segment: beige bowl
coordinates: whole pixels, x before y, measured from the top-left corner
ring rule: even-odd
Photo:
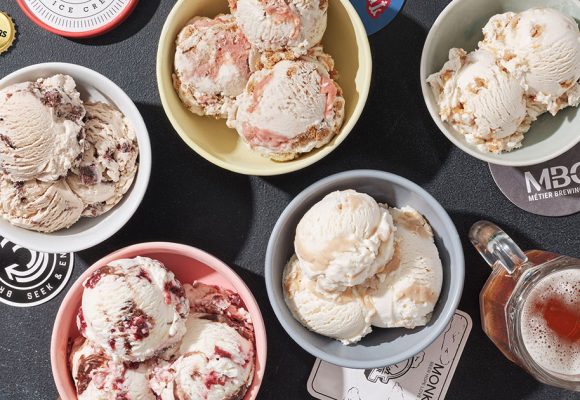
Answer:
[[[333,56],[339,76],[338,82],[342,89],[346,104],[344,123],[338,135],[329,144],[289,162],[274,162],[253,151],[244,143],[235,130],[226,127],[225,121],[194,115],[182,103],[172,85],[172,77],[175,48],[175,40],[179,32],[193,16],[215,17],[218,13],[228,13],[227,0],[179,0],[169,14],[162,31],[157,54],[157,78],[162,104],[169,119],[180,136],[190,147],[207,160],[223,168],[239,173],[251,175],[280,175],[301,169],[321,159],[335,149],[351,131],[361,114],[368,95],[370,85],[372,62],[367,35],[364,27],[356,11],[348,0],[329,0],[328,26],[322,42],[326,51]]]

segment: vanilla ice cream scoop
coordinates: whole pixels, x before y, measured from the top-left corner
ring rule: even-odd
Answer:
[[[271,51],[288,51],[297,56],[304,54],[308,49],[320,42],[326,29],[328,4],[328,0],[229,0],[231,12],[235,16],[240,28],[249,40],[260,52]]]
[[[98,102],[99,103],[86,103],[85,132],[86,136],[83,154],[78,166],[74,166],[67,178],[67,182],[76,195],[82,199],[85,205],[83,215],[93,217],[103,214],[119,203],[131,186],[136,174],[138,166],[137,160],[139,151],[135,132],[129,120],[116,108],[110,104]]]
[[[14,183],[35,179],[46,181],[53,181],[65,176],[82,152],[83,146],[82,121],[85,111],[74,81],[70,76],[56,75],[49,78],[12,85],[0,91],[0,168]]]
[[[505,68],[520,82],[533,103],[538,103],[554,115],[561,109],[569,105],[577,106],[580,102],[580,90],[578,81],[580,77],[580,31],[576,22],[570,17],[550,8],[533,8],[517,14],[510,12],[493,16],[483,30],[485,39],[479,45],[494,52],[500,64]]]
[[[144,257],[137,257],[133,259],[123,259],[114,261],[100,268],[85,280],[81,307],[77,320],[79,330],[83,336],[102,348],[115,360],[139,362],[158,355],[181,340],[185,332],[185,321],[189,312],[189,305],[183,288],[172,272],[168,270],[158,261]]]
[[[479,151],[499,153],[520,147],[525,133],[529,128],[533,118],[527,114],[525,93],[518,81],[512,78],[508,72],[497,66],[494,54],[484,49],[479,49],[468,54],[464,50],[455,48],[449,51],[449,60],[444,65],[441,71],[430,76],[428,82],[432,88],[440,109],[439,113],[443,121],[447,122],[466,137],[467,142],[477,145]]]
[[[442,265],[437,248],[435,244],[431,227],[422,215],[409,206],[398,209],[394,208],[390,209],[396,229],[397,248],[393,261],[389,265],[386,279],[379,283],[377,290],[370,297],[376,310],[372,320],[372,325],[383,328],[402,327],[411,329],[428,323],[440,294],[442,285]]]
[[[40,232],[49,233],[68,228],[80,219],[84,208],[82,200],[74,194],[64,179],[51,182],[44,182],[35,179],[22,182],[14,182],[5,175],[0,174],[0,211],[2,216],[15,226]]]
[[[239,334],[236,330],[225,323],[212,321],[210,316],[199,314],[191,314],[187,320],[187,329],[180,346],[179,351],[180,356],[173,362],[164,366],[154,369],[150,380],[151,386],[159,399],[164,400],[193,399],[222,400],[235,400],[242,399],[253,379],[255,360],[254,344]]]
[[[213,19],[202,17],[195,17],[182,30],[177,37],[173,79],[175,88],[184,104],[195,114],[226,118],[236,96],[243,92],[250,75],[250,63],[251,45],[236,24],[235,18],[231,15],[220,15]]]
[[[392,218],[386,207],[382,207],[369,195],[351,190],[331,192],[308,210],[298,224],[294,244],[301,268],[307,279],[315,280],[317,289],[327,292],[343,291],[350,287],[361,284],[384,270],[394,253],[394,228]]]
[[[148,376],[152,367],[149,363],[133,364],[129,363],[115,362],[100,348],[81,337],[75,340],[72,347],[70,358],[71,372],[75,385],[78,400],[116,400],[120,399],[131,400],[156,400],[155,396],[149,385]]]
[[[366,300],[363,292],[359,292],[359,288],[350,288],[337,295],[332,296],[318,291],[314,282],[307,279],[302,272],[299,259],[294,255],[286,265],[283,275],[283,285],[285,302],[296,319],[304,326],[310,330],[319,334],[339,340],[344,344],[354,344],[371,332],[371,320],[375,311],[371,303]]]
[[[254,150],[274,160],[281,161],[290,160],[328,143],[339,131],[344,118],[344,100],[341,90],[322,63],[312,60],[299,60],[293,61],[285,60],[279,62],[271,69],[265,69],[255,72],[250,78],[245,90],[237,99],[236,104],[228,119],[228,126],[235,128],[243,140]]]

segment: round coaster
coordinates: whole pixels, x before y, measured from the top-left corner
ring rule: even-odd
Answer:
[[[66,253],[52,254],[33,251],[22,247],[11,242],[4,238],[0,237],[0,302],[17,307],[29,307],[45,303],[53,298],[64,289],[71,275],[74,264],[74,253]]]
[[[546,216],[565,216],[580,212],[580,144],[558,157],[545,163],[526,167],[508,167],[489,164],[493,179],[504,195],[513,203],[520,208],[534,214]]]
[[[372,35],[392,22],[402,9],[406,0],[350,0],[359,15],[364,25],[368,35]]]
[[[18,3],[26,15],[34,22],[43,28],[51,32],[62,36],[76,38],[86,38],[104,34],[122,23],[135,7],[139,0],[18,0]]]
[[[13,22],[10,16],[3,12],[0,12],[0,54],[1,54],[9,49],[14,41],[16,30]]]

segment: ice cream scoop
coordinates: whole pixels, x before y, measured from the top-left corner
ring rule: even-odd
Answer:
[[[350,344],[355,343],[371,332],[371,320],[375,311],[371,303],[366,300],[364,294],[364,289],[350,288],[335,296],[330,296],[318,291],[314,282],[307,279],[302,272],[299,259],[294,255],[286,265],[283,275],[284,298],[295,319],[310,330],[319,334],[339,340],[344,344]]]
[[[442,281],[442,265],[437,248],[435,244],[431,227],[422,215],[412,208],[407,206],[400,209],[393,208],[389,209],[396,227],[397,250],[394,259],[389,265],[388,272],[385,279],[378,284],[378,288],[370,295],[376,311],[372,319],[372,325],[383,328],[402,327],[411,329],[428,323],[441,291]]]
[[[53,181],[65,176],[83,151],[82,121],[85,111],[74,81],[70,76],[61,75],[54,76],[32,82],[19,83],[7,87],[0,91],[0,168],[14,183],[35,179],[46,181]]]
[[[151,379],[151,386],[158,398],[163,400],[192,399],[225,400],[242,399],[253,379],[255,351],[253,343],[242,336],[233,328],[225,323],[213,321],[211,315],[203,314],[191,314],[186,322],[187,331],[180,345],[179,352],[180,356],[173,362],[165,366],[154,369]]]
[[[78,328],[82,335],[103,349],[115,360],[138,362],[146,360],[158,355],[168,348],[177,344],[185,334],[185,321],[189,312],[189,305],[183,288],[172,272],[168,270],[158,261],[144,257],[137,257],[133,259],[123,259],[114,261],[100,268],[85,280],[81,307],[77,320]]]
[[[74,167],[67,178],[67,182],[76,195],[80,197],[86,206],[82,215],[92,217],[100,215],[108,211],[118,203],[131,186],[137,171],[138,145],[135,132],[130,122],[115,106],[105,103],[85,103],[86,113],[84,130],[86,135],[82,157],[78,165]]]
[[[237,330],[240,335],[254,343],[255,340],[254,329],[250,315],[245,306],[239,294],[230,290],[214,285],[210,285],[197,281],[192,284],[184,284],[183,286],[190,305],[190,309],[191,313],[202,314],[210,314],[215,316],[215,320],[224,322]]]
[[[344,118],[344,100],[341,89],[331,77],[328,71],[322,63],[311,59],[303,60],[283,60],[274,65],[272,69],[264,69],[256,72],[251,76],[243,93],[238,96],[236,103],[228,119],[228,126],[236,129],[240,136],[252,149],[276,161],[292,160],[302,154],[327,144],[339,131]]]
[[[327,292],[343,291],[350,287],[361,284],[383,271],[386,265],[393,258],[395,231],[392,218],[386,207],[381,206],[369,195],[351,190],[331,192],[308,210],[298,224],[294,244],[296,253],[303,273],[305,277],[316,282],[317,289]]]
[[[78,400],[116,400],[120,399],[131,400],[156,400],[155,396],[149,385],[148,376],[152,365],[145,363],[140,364],[115,362],[103,350],[80,337],[74,341],[71,351],[70,361],[72,378],[75,384]]]
[[[532,103],[537,103],[554,115],[561,109],[569,105],[576,106],[580,103],[580,86],[578,82],[580,78],[580,31],[576,22],[570,17],[550,8],[534,8],[518,13],[510,12],[493,16],[483,29],[484,39],[479,45],[494,53],[499,63],[513,75],[523,86]]]
[[[235,16],[240,28],[249,40],[260,52],[271,51],[288,51],[297,56],[304,54],[306,50],[319,43],[326,29],[328,4],[328,0],[229,0],[231,11]]]
[[[34,179],[22,182],[14,182],[6,175],[0,173],[0,211],[2,216],[15,226],[46,233],[54,232],[69,227],[79,220],[84,208],[82,200],[72,192],[65,179],[49,182],[45,182]]]
[[[250,59],[251,45],[236,24],[235,18],[231,15],[220,15],[213,19],[202,17],[195,17],[182,30],[177,37],[173,76],[174,86],[183,102],[193,113],[225,118],[232,106],[236,96],[242,93],[250,75]]]
[[[527,112],[524,91],[517,80],[513,79],[507,70],[498,67],[493,53],[484,49],[479,49],[468,54],[464,50],[454,48],[449,51],[449,60],[444,65],[441,71],[431,75],[428,79],[440,108],[439,112],[443,121],[447,122],[466,137],[467,142],[477,145],[479,151],[499,153],[521,147],[521,142],[533,119]]]

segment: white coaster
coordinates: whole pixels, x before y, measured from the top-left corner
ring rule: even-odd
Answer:
[[[310,394],[317,399],[326,400],[440,400],[444,399],[472,327],[471,317],[465,312],[457,310],[444,333],[437,338],[429,347],[412,358],[387,367],[363,370],[349,369],[336,366],[317,359],[312,370],[307,384],[307,388]]]

